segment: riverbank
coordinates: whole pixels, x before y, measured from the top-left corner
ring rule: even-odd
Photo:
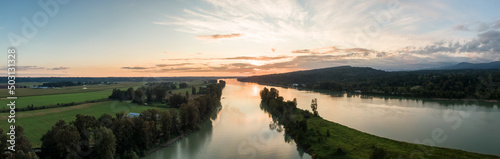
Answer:
[[[173,144],[179,140],[184,138],[186,136],[190,134],[191,133],[186,133],[188,134],[183,134],[173,138],[164,143],[158,144],[157,147],[154,148],[150,150],[145,154],[148,155],[160,149],[168,147]]]
[[[300,137],[294,137],[295,142],[308,153],[312,155],[315,158],[364,158],[444,158],[500,158],[500,156],[495,156],[491,155],[468,152],[460,150],[437,147],[409,143],[397,141],[365,133],[324,119],[318,116],[305,117],[309,112],[300,109],[296,109],[292,123],[293,122],[299,122],[303,120],[307,121],[307,131]],[[436,134],[436,139],[442,138],[445,134]],[[286,130],[290,132],[295,130]]]
[[[261,102],[261,109],[270,114],[276,119],[275,123],[285,126],[285,132],[294,139],[298,146],[305,150],[314,158],[410,158],[500,158],[500,156],[481,154],[448,148],[434,147],[435,143],[444,143],[448,137],[444,130],[439,131],[433,130],[430,139],[426,139],[422,141],[415,141],[415,144],[393,140],[365,133],[334,122],[323,119],[320,115],[330,115],[328,114],[322,114],[317,112],[317,104],[316,99],[312,101],[311,108],[313,112],[297,108],[297,100],[289,101],[285,101],[283,97],[279,95],[279,91],[274,88],[269,89],[265,88],[260,92]],[[390,126],[387,128],[398,129],[402,127]],[[434,146],[427,146],[422,144],[432,145]]]
[[[288,89],[294,89],[302,91],[310,91],[319,93],[332,94],[338,94],[359,95],[372,97],[379,98],[386,98],[407,99],[425,100],[432,101],[446,101],[475,102],[479,102],[484,103],[488,105],[498,103],[500,102],[500,100],[494,99],[483,99],[465,98],[459,99],[461,98],[446,98],[428,97],[424,97],[412,96],[408,94],[399,94],[401,95],[396,94],[374,93],[368,93],[364,92],[360,93],[340,91],[335,91],[324,89],[303,88],[299,87],[292,87],[288,85],[283,85],[271,83],[249,82],[245,81],[245,82],[250,83],[255,83],[261,85],[265,85],[274,87],[278,87]]]

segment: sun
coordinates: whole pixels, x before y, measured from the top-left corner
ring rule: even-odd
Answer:
[[[249,62],[251,65],[260,66],[264,65],[264,62],[262,61],[250,60]]]

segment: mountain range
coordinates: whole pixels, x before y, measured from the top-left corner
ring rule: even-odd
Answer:
[[[500,69],[500,61],[493,61],[495,62],[485,63],[472,63],[464,62],[449,66],[447,66],[431,69],[432,70],[449,70],[466,69]]]

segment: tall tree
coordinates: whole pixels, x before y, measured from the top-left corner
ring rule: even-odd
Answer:
[[[179,108],[181,104],[186,103],[188,102],[186,101],[188,101],[186,97],[183,96],[178,94],[175,94],[173,95],[169,98],[170,106],[175,108]]]
[[[181,121],[183,128],[183,130],[187,131],[197,129],[198,127],[198,123],[200,119],[199,111],[195,101],[193,99],[186,104],[182,104],[179,110],[180,112],[181,117]]]
[[[163,134],[163,138],[167,140],[170,138],[172,123],[172,117],[169,111],[161,111],[160,114],[161,131],[159,131]]]
[[[143,90],[144,89],[137,89],[134,93],[134,97],[133,102],[140,104],[144,104],[144,98],[145,94]]]
[[[90,139],[90,135],[91,129],[92,129],[96,128],[97,124],[97,119],[93,116],[78,114],[76,116],[76,120],[70,123],[73,124],[77,129],[79,133],[80,131],[80,139],[82,140],[89,141]]]
[[[59,120],[46,134],[42,136],[41,141],[42,139],[42,144],[41,149],[44,157],[59,158],[64,158],[68,156],[74,155],[78,152],[79,148],[80,135],[76,127],[72,125],[66,124],[65,120]]]
[[[131,118],[126,117],[122,117],[120,118],[116,118],[113,122],[111,128],[113,131],[116,141],[117,145],[116,146],[116,153],[119,154],[123,154],[128,151],[132,151],[135,147],[134,137],[133,136],[135,132],[134,125]],[[99,118],[106,118],[108,117],[103,117],[104,115]],[[116,116],[120,116],[122,115],[118,115]]]
[[[196,89],[193,85],[192,87],[192,95],[195,95],[196,93]]]
[[[134,98],[134,89],[131,87],[127,89],[127,95],[128,99],[133,100]]]
[[[21,127],[23,126],[17,125],[15,128],[16,136],[15,140],[16,146],[16,151],[22,151],[26,153],[31,152],[32,150],[32,146],[29,140],[25,135],[24,128]]]
[[[0,152],[4,152],[7,148],[8,147],[8,143],[7,142],[8,138],[6,134],[6,133],[3,132],[3,129],[0,128]],[[3,153],[0,153],[0,159],[4,159]]]
[[[115,137],[113,133],[110,129],[104,127],[100,127],[97,132],[95,136],[95,144],[93,148],[93,153],[92,153],[95,158],[109,159],[113,159],[114,157],[115,152],[116,148],[116,141]]]
[[[133,138],[137,149],[141,151],[145,151],[146,150],[152,146],[153,140],[153,133],[152,129],[154,125],[152,121],[146,121],[141,118],[133,118],[134,126],[134,133]],[[140,152],[141,155],[144,152]]]
[[[37,159],[39,158],[34,151],[25,152],[21,150],[15,150],[17,151],[13,154],[10,155],[13,156],[14,159]]]
[[[188,84],[186,83],[180,83],[179,86],[179,88],[187,88],[188,86]]]
[[[141,119],[142,117],[145,121],[149,121],[152,122],[154,126],[151,129],[153,135],[153,139],[156,139],[158,134],[157,128],[157,124],[159,113],[160,112],[156,109],[149,109],[142,112],[141,113]]]
[[[167,91],[163,86],[159,85],[160,86],[156,86],[154,89],[154,92],[156,100],[157,101],[159,101],[160,102],[164,100],[166,95]]]
[[[318,107],[317,103],[317,99],[316,98],[312,100],[311,104],[311,108],[315,116],[319,116],[317,109],[317,105]]]
[[[178,113],[174,110],[170,110],[169,113],[170,111],[171,121],[171,126],[170,128],[171,134],[179,134],[179,126]]]

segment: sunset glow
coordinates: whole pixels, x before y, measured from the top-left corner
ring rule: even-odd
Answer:
[[[34,1],[9,1],[0,12],[0,36],[0,45],[4,48],[15,47],[19,50],[18,67],[22,72],[19,76],[87,76],[91,77],[118,76],[245,76],[346,65],[369,67],[386,70],[410,70],[430,68],[462,62],[488,62],[500,60],[498,43],[500,42],[500,13],[498,1],[488,1],[489,5],[481,5],[473,1],[421,1],[417,2],[393,0],[352,2],[338,1],[299,1],[293,0],[261,1],[199,0],[195,1],[164,1],[146,2],[132,1],[99,3],[72,1],[58,6],[57,13],[48,17],[46,23],[35,22],[32,18],[35,13],[43,13],[48,15],[41,5]],[[28,26],[35,25],[36,33],[22,30]],[[24,36],[25,32],[33,35]]]

